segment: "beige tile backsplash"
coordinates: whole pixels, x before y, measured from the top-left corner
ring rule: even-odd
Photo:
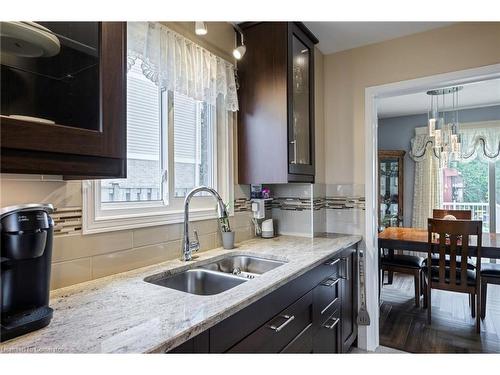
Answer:
[[[53,248],[53,262],[64,261],[103,254],[113,252],[120,250],[126,250],[133,247],[133,231],[119,231],[117,232],[112,232],[89,235],[82,235],[80,234],[55,236]]]
[[[62,262],[56,262],[52,264],[51,277],[51,289],[55,289],[70,285],[92,280],[91,267],[91,260],[90,256],[85,258]]]
[[[92,278],[98,278],[125,271],[146,266],[178,257],[180,246],[180,241],[173,241],[173,242],[150,245],[112,253],[91,257],[91,262]]]
[[[176,230],[174,229],[175,233],[171,233],[173,228],[178,224],[174,224],[172,225],[159,226],[137,229],[130,232],[133,234],[133,247],[137,247],[171,241],[181,238],[177,235]]]

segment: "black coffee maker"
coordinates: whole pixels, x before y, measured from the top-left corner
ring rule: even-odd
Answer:
[[[53,206],[49,204],[24,204],[0,209],[1,253],[1,330],[0,341],[2,342],[41,328],[49,324],[52,317],[53,311],[48,305],[49,299],[51,265],[53,234],[53,219],[49,216],[53,211]]]

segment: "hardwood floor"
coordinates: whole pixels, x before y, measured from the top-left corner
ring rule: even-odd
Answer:
[[[393,285],[384,285],[382,289],[380,315],[380,345],[412,353],[500,353],[500,286],[494,285],[488,285],[488,303],[486,317],[481,326],[481,335],[476,335],[474,325],[475,319],[471,318],[468,296],[464,294],[432,290],[432,323],[429,327],[426,322],[427,314],[425,309],[415,307],[413,277],[408,275],[394,274]]]

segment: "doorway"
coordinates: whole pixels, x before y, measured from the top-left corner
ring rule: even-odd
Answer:
[[[378,149],[378,121],[377,112],[378,104],[381,99],[421,92],[440,87],[445,87],[461,85],[500,78],[500,64],[487,66],[448,73],[383,85],[365,88],[365,189],[366,209],[365,213],[366,267],[367,307],[373,323],[364,330],[361,330],[361,336],[366,339],[360,342],[362,349],[374,351],[379,345],[379,320],[380,314],[378,292],[379,277],[378,264],[378,246],[377,241],[379,208],[378,195],[378,159],[377,155]]]

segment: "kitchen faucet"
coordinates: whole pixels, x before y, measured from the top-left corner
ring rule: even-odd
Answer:
[[[209,193],[216,198],[217,202],[217,209],[218,219],[227,218],[228,216],[225,206],[220,196],[217,191],[212,188],[204,186],[199,186],[190,191],[185,198],[184,205],[184,233],[183,237],[184,239],[181,250],[181,260],[186,261],[192,260],[192,253],[197,252],[200,248],[199,240],[198,235],[196,229],[194,232],[195,240],[190,242],[189,235],[189,204],[193,196],[200,192],[204,191]]]

